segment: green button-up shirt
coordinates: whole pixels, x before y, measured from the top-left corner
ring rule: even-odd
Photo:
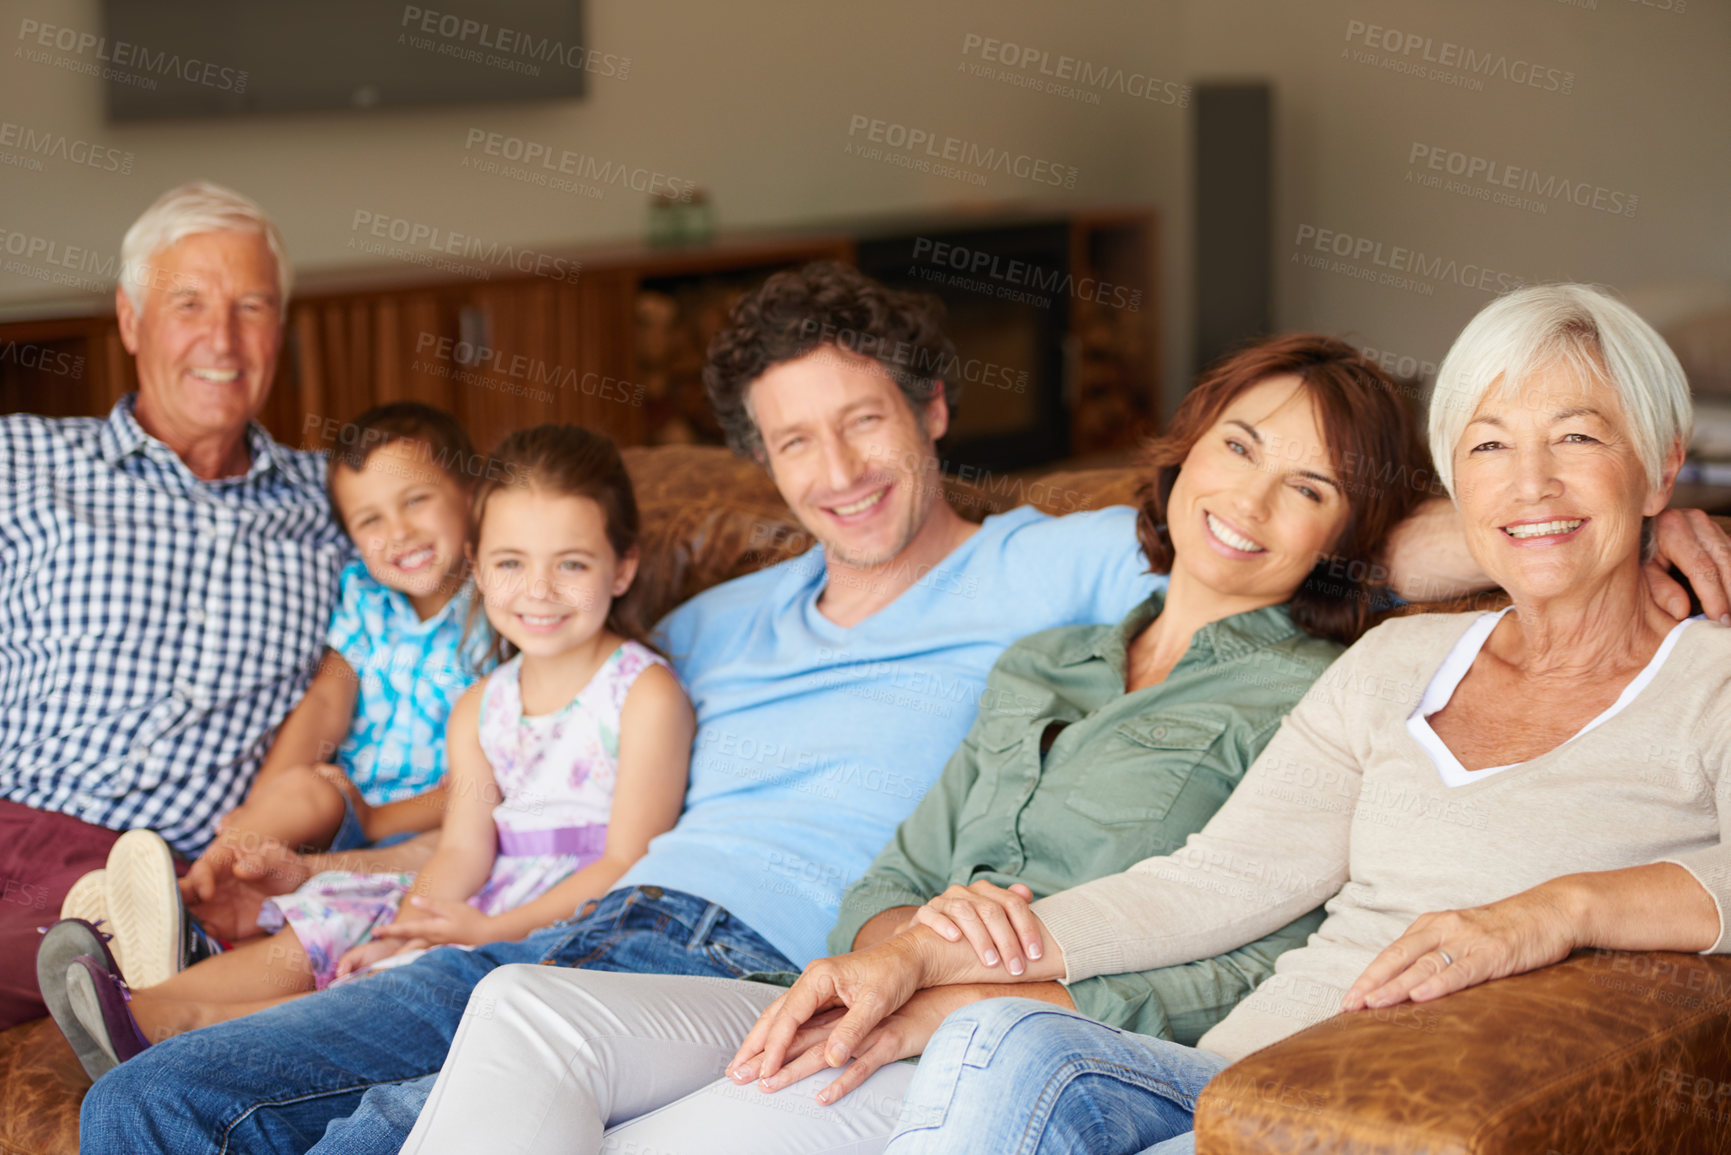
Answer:
[[[862,878],[846,891],[828,945],[833,954],[849,951],[862,925],[887,908],[922,904],[948,887],[985,879],[1001,887],[1023,882],[1037,898],[1124,870],[1142,859],[1175,851],[1217,811],[1291,709],[1339,653],[1341,647],[1300,632],[1283,606],[1255,610],[1211,623],[1196,633],[1187,652],[1162,683],[1126,694],[1127,650],[1160,611],[1164,597],[1157,593],[1115,626],[1065,627],[1035,634],[1008,648],[992,670],[972,729],[935,783]],[[1080,1012],[1111,1025],[1192,1044],[1272,972],[1277,955],[1302,944],[1323,919],[1320,908],[1256,943],[1214,958],[1137,974],[1091,978],[1068,988]]]

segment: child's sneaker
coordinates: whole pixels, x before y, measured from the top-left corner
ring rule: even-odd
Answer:
[[[65,897],[60,913],[61,919],[76,918],[95,924],[106,920],[106,870],[95,870],[82,875],[73,885]]]
[[[111,848],[105,873],[105,898],[108,930],[115,936],[111,947],[129,987],[143,989],[161,983],[183,968],[184,916],[171,850],[162,838],[150,830],[134,830],[124,833]]]
[[[225,952],[229,947],[207,931],[183,908],[181,958],[181,970],[203,960]]]
[[[118,975],[118,965],[110,949],[112,938],[85,920],[68,917],[44,929],[36,957],[36,970],[41,995],[53,1019],[62,1031],[89,1077],[94,1081],[121,1060],[120,1050],[136,1053],[136,1048],[125,1041],[117,1048],[114,1038],[105,1030],[100,1038],[84,1025],[70,989],[71,970],[81,957],[96,964],[99,970]],[[93,982],[81,982],[80,986],[95,987]],[[131,1038],[123,1031],[119,1031],[123,1040]],[[81,994],[79,1002],[92,1002]]]
[[[64,973],[64,998],[73,1018],[94,1046],[95,1053],[88,1061],[80,1054],[81,1063],[94,1081],[107,1071],[150,1047],[128,1006],[132,996],[124,979],[107,965],[108,959],[86,953],[73,959]]]

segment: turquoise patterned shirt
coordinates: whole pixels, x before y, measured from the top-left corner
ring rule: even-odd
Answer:
[[[483,664],[491,635],[483,618],[465,645],[463,634],[473,587],[468,582],[435,616],[422,622],[405,595],[378,582],[357,559],[341,573],[338,605],[327,636],[327,646],[341,654],[360,679],[348,737],[335,756],[370,806],[394,802],[430,790],[441,782],[446,770],[445,723],[455,702],[487,669]]]

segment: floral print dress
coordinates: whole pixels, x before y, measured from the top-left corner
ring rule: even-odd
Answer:
[[[519,685],[520,655],[488,675],[480,707],[479,740],[504,800],[492,811],[498,834],[498,850],[489,878],[467,902],[490,916],[526,903],[601,856],[617,773],[619,720],[626,695],[642,670],[666,662],[643,645],[628,640],[612,653],[573,701],[550,715],[524,716]],[[412,885],[413,874],[325,872],[311,878],[294,893],[266,901],[258,919],[261,927],[272,933],[286,925],[294,931],[310,961],[319,990],[331,984],[340,956],[392,920]],[[383,965],[399,965],[413,957],[407,952],[388,958]]]

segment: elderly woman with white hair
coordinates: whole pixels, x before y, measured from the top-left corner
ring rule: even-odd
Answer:
[[[1666,506],[1691,427],[1690,395],[1678,362],[1656,333],[1625,306],[1590,287],[1528,287],[1495,301],[1467,325],[1441,366],[1428,425],[1438,474],[1460,510],[1473,557],[1511,596],[1503,612],[1416,615],[1385,622],[1346,652],[1296,709],[1214,818],[1179,851],[1030,904],[1043,949],[1018,976],[981,963],[941,917],[874,949],[819,962],[763,1017],[730,1069],[740,1082],[777,1071],[796,1036],[809,1048],[813,1015],[841,1004],[851,1009],[828,1030],[828,1061],[839,1066],[913,991],[940,983],[1079,980],[1182,963],[1251,941],[1326,898],[1326,919],[1305,947],[1281,955],[1274,975],[1192,1047],[1115,1030],[1046,1003],[1010,997],[978,1002],[950,1016],[928,1044],[888,1152],[1171,1152],[1193,1150],[1192,1115],[1202,1087],[1231,1062],[1345,1009],[1411,1015],[1410,1005],[1559,961],[1577,947],[1731,953],[1731,842],[1731,630],[1697,618],[1678,623],[1655,602],[1641,576],[1650,520]]]

